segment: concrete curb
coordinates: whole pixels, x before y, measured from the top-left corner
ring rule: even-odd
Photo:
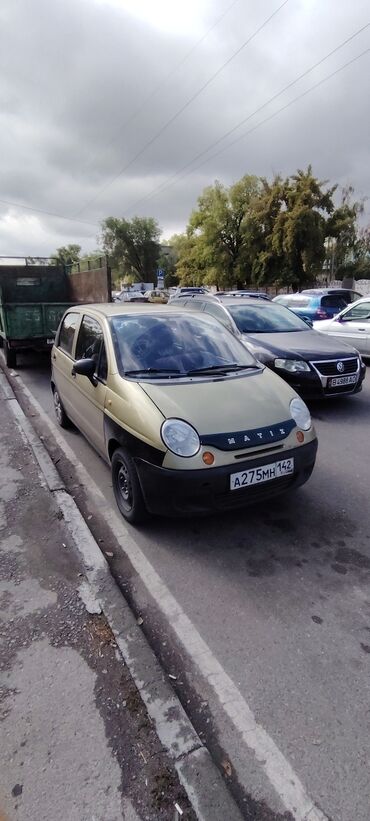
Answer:
[[[209,753],[202,743],[138,624],[122,593],[111,575],[109,566],[75,502],[68,492],[48,453],[23,411],[3,371],[0,375],[0,388],[11,410],[23,438],[31,449],[40,468],[42,480],[49,490],[57,507],[62,514],[76,550],[81,558],[90,589],[90,597],[97,611],[103,612],[112,630],[123,660],[130,672],[152,720],[161,743],[173,761],[177,772],[199,821],[241,821],[242,816]]]

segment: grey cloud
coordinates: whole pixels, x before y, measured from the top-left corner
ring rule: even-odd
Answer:
[[[241,0],[166,84],[163,80],[200,35],[169,35],[97,0],[18,0],[3,0],[0,15],[3,39],[0,55],[0,197],[71,217],[133,158],[163,125],[176,112],[279,4],[274,0],[247,6]],[[287,174],[312,162],[315,173],[334,182],[354,184],[359,194],[370,194],[369,131],[369,55],[213,159],[212,155],[226,144],[221,142],[203,166],[132,208],[238,122],[366,22],[369,18],[367,0],[350,4],[345,0],[291,0],[261,33],[130,167],[82,212],[81,219],[98,223],[105,216],[139,213],[156,216],[167,235],[183,228],[202,188],[217,178],[229,184],[245,173]],[[0,206],[0,253],[47,253],[63,242],[78,241],[89,251],[96,246],[96,228]],[[370,44],[370,29],[246,124],[235,136],[243,133]],[[205,30],[229,3],[203,1]]]

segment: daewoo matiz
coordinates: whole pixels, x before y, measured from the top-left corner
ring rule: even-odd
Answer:
[[[317,440],[307,407],[287,383],[255,360],[246,347],[215,319],[163,306],[87,305],[70,308],[62,319],[52,352],[52,388],[57,419],[62,427],[71,420],[111,465],[114,494],[121,513],[129,522],[139,522],[148,512],[168,515],[201,513],[237,508],[303,484],[310,476],[315,463]]]

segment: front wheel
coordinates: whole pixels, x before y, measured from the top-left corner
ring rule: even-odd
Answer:
[[[111,464],[113,489],[117,505],[121,513],[129,523],[136,524],[142,522],[147,516],[147,512],[140,485],[135,465],[131,456],[125,449],[119,448],[114,452]]]
[[[56,417],[58,423],[62,428],[66,428],[70,427],[70,422],[69,418],[66,413],[63,406],[58,392],[56,388],[54,388],[53,393],[54,408]]]

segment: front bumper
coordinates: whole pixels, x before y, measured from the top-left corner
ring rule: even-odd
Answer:
[[[334,377],[334,373],[330,376],[321,375],[315,368],[307,372],[302,372],[297,374],[277,369],[270,365],[276,374],[282,378],[304,399],[311,400],[341,396],[352,395],[361,391],[366,372],[366,367],[361,361],[359,368],[356,374],[357,378],[354,384],[347,385],[330,388],[329,383],[330,378]]]
[[[236,461],[223,467],[195,470],[168,470],[139,459],[135,460],[141,486],[147,508],[152,513],[169,516],[201,514],[236,509],[260,501],[301,485],[309,479],[315,463],[317,447],[317,438],[309,443],[287,451],[283,450],[275,454],[260,455],[254,459]],[[280,459],[286,459],[294,456],[296,470],[293,474],[238,490],[230,491],[230,474],[265,465]]]

